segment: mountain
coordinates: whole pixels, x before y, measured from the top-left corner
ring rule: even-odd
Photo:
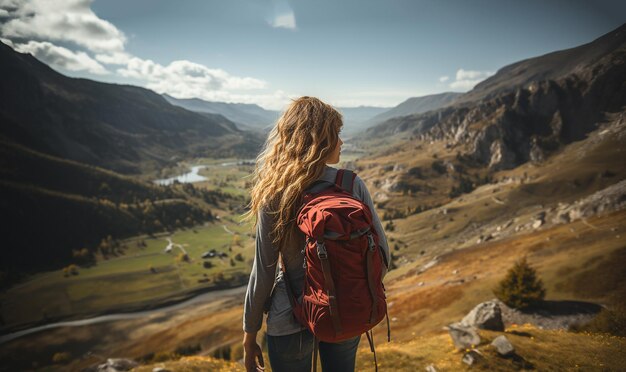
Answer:
[[[374,116],[389,109],[388,107],[359,106],[357,107],[337,107],[337,109],[343,116],[343,121],[344,125],[342,131],[345,136],[351,136],[363,132],[369,125],[365,123]]]
[[[591,66],[598,65],[609,54],[623,47],[626,29],[626,24],[608,33],[589,43],[576,47],[550,53],[537,57],[527,59],[501,68],[496,74],[476,85],[472,90],[460,97],[457,102],[461,104],[475,102],[480,100],[493,98],[500,94],[521,88],[526,87],[533,82],[540,81],[555,81],[571,76],[579,76],[587,80],[597,73]]]
[[[7,45],[0,43],[0,68],[3,83],[0,87],[0,135],[6,139],[47,154],[103,167],[127,174],[141,172],[142,168],[156,169],[183,157],[202,156],[237,156],[248,157],[256,154],[262,141],[253,135],[240,132],[233,123],[221,115],[211,114],[198,114],[170,104],[161,96],[147,89],[133,86],[102,83],[85,79],[70,78],[56,72],[30,55],[16,52]]]
[[[396,106],[373,117],[366,122],[370,126],[378,124],[395,117],[408,116],[406,115],[417,114],[444,107],[454,102],[463,93],[447,92],[443,93],[410,98]]]
[[[626,25],[624,25],[590,43],[574,48],[523,61],[500,69],[497,74],[460,97],[451,105],[421,114],[393,118],[368,130],[367,137],[381,137],[394,135],[398,138],[421,138],[444,141],[447,148],[454,148],[459,157],[466,157],[493,170],[513,168],[528,161],[540,161],[566,144],[583,138],[605,118],[606,113],[620,112],[626,103],[626,34]]]
[[[70,263],[89,265],[95,255],[114,256],[124,249],[115,243],[124,237],[156,233],[213,220],[211,208],[243,203],[242,199],[221,192],[198,189],[191,185],[158,186],[118,172],[135,173],[169,164],[186,156],[254,156],[261,144],[260,135],[240,132],[233,123],[220,115],[210,114],[201,115],[170,104],[159,95],[147,89],[64,77],[30,55],[15,52],[9,47],[0,43],[0,63],[2,78],[0,94],[0,209],[5,217],[3,235],[7,247],[0,265],[0,287],[8,286],[26,275],[42,270],[57,269]]]
[[[196,98],[186,99],[178,99],[166,94],[161,95],[171,104],[182,107],[188,110],[204,114],[219,114],[236,123],[238,128],[244,130],[259,130],[268,131],[273,126],[280,116],[282,112],[270,110],[266,110],[255,104],[212,102]],[[362,124],[374,116],[389,109],[388,107],[380,107],[361,106],[357,107],[336,107],[343,115],[344,123],[343,134],[355,134],[367,128]]]
[[[194,112],[213,114],[218,114],[237,124],[240,129],[267,129],[276,122],[281,114],[277,111],[266,110],[255,104],[212,102],[196,98],[186,99],[178,99],[166,94],[161,95],[170,103]]]

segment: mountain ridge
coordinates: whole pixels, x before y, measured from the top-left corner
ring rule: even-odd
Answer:
[[[585,54],[577,60],[576,71],[554,80],[534,80],[521,87],[514,78],[508,86],[499,83],[482,99],[471,98],[485,94],[485,87],[494,87],[494,82],[505,82],[507,68],[502,68],[491,80],[460,97],[456,103],[446,107],[420,114],[394,118],[369,129],[364,137],[378,137],[390,135],[412,139],[421,138],[446,141],[446,146],[457,149],[459,156],[466,156],[492,169],[509,169],[528,161],[539,161],[563,145],[582,138],[596,127],[597,123],[603,119],[604,113],[620,111],[626,103],[626,87],[622,83],[626,78],[626,26],[623,26],[594,41],[601,44],[588,43],[580,47],[569,49],[565,54],[557,52],[548,55],[571,57],[572,50]],[[536,67],[533,76],[547,76],[556,62],[551,59],[544,71]],[[523,61],[525,65],[540,66],[545,57]],[[606,50],[608,44],[612,49],[601,56],[597,55],[596,50]],[[591,49],[595,53],[586,53]]]
[[[32,56],[13,51],[8,45],[0,44],[0,64],[4,77],[0,92],[0,118],[3,124],[0,128],[0,135],[8,140],[63,158],[67,158],[129,174],[141,172],[141,167],[156,169],[182,157],[205,156],[230,156],[240,153],[244,157],[252,155],[259,148],[261,139],[239,131],[234,124],[223,116],[213,114],[201,115],[170,104],[163,98],[150,90],[130,85],[109,84],[80,78],[69,78],[55,71]]]
[[[262,130],[273,124],[278,118],[280,114],[279,111],[267,110],[255,104],[241,103],[232,103],[212,101],[208,101],[198,98],[188,98],[182,99],[173,97],[165,93],[161,95],[171,104],[182,107],[191,111],[212,114],[220,114],[238,125],[240,129],[257,130]]]
[[[421,113],[444,107],[455,102],[456,99],[462,95],[462,93],[450,92],[445,92],[434,94],[409,98],[398,105],[386,111],[371,118],[367,121],[368,125],[372,126],[393,118],[398,117]]]

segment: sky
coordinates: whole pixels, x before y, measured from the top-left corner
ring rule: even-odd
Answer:
[[[267,109],[282,110],[293,99],[303,95],[315,96],[337,107],[373,106],[392,107],[410,98],[449,91],[465,92],[506,65],[524,59],[590,42],[626,22],[626,1],[532,0],[517,1],[489,0],[176,0],[0,0],[0,40],[21,52],[30,53],[63,74],[106,82],[137,85],[180,98],[199,98],[211,101],[253,103]]]

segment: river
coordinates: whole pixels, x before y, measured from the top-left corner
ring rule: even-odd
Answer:
[[[168,178],[154,180],[153,182],[160,185],[168,185],[172,184],[176,181],[183,183],[192,183],[205,181],[209,178],[199,175],[200,168],[201,169],[216,167],[226,167],[249,164],[254,164],[254,159],[250,160],[242,160],[226,162],[221,163],[218,165],[194,165],[190,166],[189,172],[176,176]]]

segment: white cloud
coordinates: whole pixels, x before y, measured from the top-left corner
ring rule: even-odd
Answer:
[[[91,0],[28,0],[21,2],[6,2],[16,9],[10,14],[13,18],[1,25],[0,30],[2,36],[14,39],[33,39],[37,40],[70,42],[95,52],[108,52],[123,51],[126,38],[124,34],[111,23],[98,17],[91,9]],[[4,11],[8,7],[3,5]]]
[[[90,73],[101,75],[109,73],[102,65],[83,52],[74,52],[63,47],[57,46],[49,42],[30,41],[25,44],[14,44],[14,48],[18,51],[24,53],[30,53],[34,56],[55,68],[59,68],[74,71],[86,71]]]
[[[21,1],[22,0],[0,0],[0,8],[7,10],[9,9],[11,10],[15,10],[19,5]]]
[[[277,28],[283,28],[293,30],[297,29],[296,23],[295,14],[288,0],[272,0],[272,7],[271,14],[267,21],[272,27]]]
[[[441,76],[439,79],[439,81],[443,83],[449,80],[449,76]]]
[[[119,75],[144,82],[144,86],[159,93],[166,93],[177,98],[199,98],[210,101],[250,103],[258,104],[265,108],[280,109],[290,99],[285,92],[279,90],[273,92],[249,94],[244,91],[267,89],[268,85],[265,81],[249,77],[241,77],[233,76],[221,69],[210,69],[203,65],[184,60],[173,61],[169,65],[164,66],[153,61],[133,57],[126,66],[116,70]]]
[[[462,90],[466,91],[472,89],[475,85],[484,80],[493,74],[493,72],[485,71],[465,70],[461,68],[456,73],[456,77],[455,81],[451,82],[449,86],[453,89]]]
[[[9,16],[9,14],[8,10],[0,8],[0,17],[5,17]]]
[[[106,64],[117,65],[125,65],[134,57],[126,52],[112,52],[114,53],[100,54],[96,54],[95,59],[101,62]]]
[[[293,12],[277,15],[271,23],[273,27],[277,28],[296,29],[296,23],[295,16]]]
[[[119,76],[135,79],[135,83],[162,93],[167,93],[180,98],[196,97],[214,101],[255,103],[267,108],[281,108],[290,101],[287,94],[279,90],[270,93],[267,82],[251,77],[234,76],[221,69],[216,69],[186,60],[176,60],[166,66],[132,55],[125,50],[126,38],[123,32],[111,23],[98,17],[91,8],[92,0],[0,0],[0,9],[9,16],[0,25],[0,35],[5,43],[22,52],[27,52],[56,68],[71,71],[84,71],[100,75],[110,73],[103,65],[119,66],[115,71]],[[270,23],[275,27],[296,29],[295,15],[285,0],[276,0],[274,14],[279,14]],[[63,43],[64,47],[55,45],[55,41]],[[264,90],[259,92],[246,93],[251,90]],[[74,50],[67,49],[66,45]]]
[[[133,56],[129,61],[125,67],[117,70],[120,75],[146,81],[149,88],[161,91],[166,91],[172,87],[178,87],[187,91],[216,90],[243,90],[262,89],[266,87],[266,82],[256,79],[248,77],[238,77],[230,75],[226,71],[219,69],[211,69],[203,65],[184,60],[173,61],[169,65],[165,66],[161,65],[150,60],[144,60]]]
[[[0,37],[0,41],[1,41],[5,44],[11,47],[12,48],[14,48],[14,46],[13,42],[9,39],[4,38]]]

